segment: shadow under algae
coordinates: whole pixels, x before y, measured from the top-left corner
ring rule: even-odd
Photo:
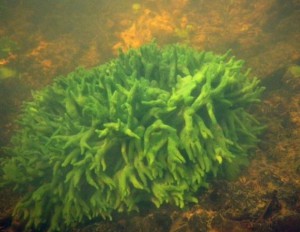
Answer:
[[[15,190],[24,194],[16,206],[13,213],[14,217],[25,222],[27,229],[47,227],[49,231],[64,230],[82,222],[99,217],[110,219],[113,212],[128,212],[139,209],[140,202],[152,202],[157,208],[166,202],[182,208],[188,202],[197,202],[196,191],[208,185],[208,177],[217,175],[224,165],[229,165],[238,159],[247,158],[250,149],[255,147],[258,141],[257,137],[264,127],[247,111],[250,105],[257,103],[264,88],[259,86],[258,78],[248,78],[249,71],[243,71],[243,61],[237,60],[229,54],[217,55],[210,52],[199,52],[189,47],[180,45],[170,45],[160,49],[154,42],[140,48],[130,50],[126,53],[120,52],[119,57],[97,67],[87,70],[81,68],[65,77],[56,78],[53,84],[33,94],[33,100],[25,103],[18,123],[20,127],[11,140],[11,146],[7,148],[8,156],[2,160],[2,169],[1,186],[12,185]]]

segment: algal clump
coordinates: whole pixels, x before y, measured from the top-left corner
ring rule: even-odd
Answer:
[[[53,84],[40,91],[35,92],[32,100],[25,103],[18,123],[20,128],[12,138],[7,157],[2,160],[2,170],[1,185],[12,185],[16,191],[24,193],[14,210],[14,216],[26,222],[27,229],[48,226],[49,231],[62,230],[80,222],[98,217],[110,218],[113,212],[138,210],[140,202],[151,202],[158,207],[165,203],[169,203],[182,207],[188,202],[198,202],[195,193],[201,186],[207,186],[209,176],[216,176],[224,163],[234,163],[236,158],[247,157],[250,149],[256,146],[262,127],[259,123],[248,111],[249,106],[258,102],[263,89],[256,78],[249,78],[249,72],[243,69],[243,61],[230,57],[229,53],[218,55],[211,52],[200,52],[186,46],[178,45],[170,45],[160,49],[154,42],[140,48],[130,50],[126,53],[121,52],[117,58],[100,66],[87,70],[81,68],[65,77],[56,78]]]

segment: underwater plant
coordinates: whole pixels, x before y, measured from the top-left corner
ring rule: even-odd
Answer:
[[[1,186],[12,185],[16,191],[24,193],[13,211],[14,216],[26,222],[27,228],[39,228],[46,225],[49,231],[62,230],[84,221],[98,217],[111,219],[113,212],[128,212],[139,209],[140,202],[152,202],[157,208],[166,202],[182,208],[188,202],[198,202],[195,193],[202,186],[207,186],[209,177],[217,175],[225,163],[233,163],[240,157],[247,157],[250,149],[256,146],[262,126],[248,111],[249,106],[260,101],[259,98],[264,88],[260,86],[258,78],[249,78],[249,71],[243,71],[243,61],[230,57],[229,52],[224,55],[217,55],[211,52],[200,52],[184,45],[169,45],[160,49],[154,42],[125,53],[121,51],[118,57],[100,66],[87,70],[80,68],[67,76],[56,78],[53,84],[33,94],[33,100],[25,103],[18,123],[20,127],[12,138],[7,157],[2,159],[2,166]]]

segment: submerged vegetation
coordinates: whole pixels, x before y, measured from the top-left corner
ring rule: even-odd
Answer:
[[[18,121],[20,127],[11,140],[11,146],[7,149],[8,157],[2,160],[2,170],[1,185],[12,185],[16,191],[25,193],[14,209],[14,216],[26,222],[27,228],[38,228],[45,224],[51,231],[65,228],[82,221],[98,217],[110,218],[113,212],[128,212],[139,209],[140,202],[152,202],[157,208],[166,203],[174,204],[182,208],[188,202],[198,202],[195,193],[202,186],[207,186],[209,177],[217,175],[223,166],[247,158],[250,149],[256,146],[262,127],[247,110],[250,105],[258,102],[263,89],[256,78],[248,78],[249,72],[243,70],[243,61],[230,57],[229,52],[222,56],[207,52],[199,52],[186,46],[172,45],[160,49],[153,43],[125,53],[121,52],[118,58],[100,66],[87,70],[81,68],[65,77],[58,77],[52,85],[34,93],[33,100],[24,104],[22,115]],[[236,164],[231,168],[238,168]]]

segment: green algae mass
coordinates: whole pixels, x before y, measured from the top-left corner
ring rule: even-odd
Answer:
[[[50,231],[63,230],[77,223],[96,218],[111,218],[112,213],[137,210],[142,202],[151,202],[158,207],[165,203],[174,204],[181,208],[188,202],[198,202],[195,193],[201,187],[207,186],[208,178],[217,175],[225,163],[234,163],[236,158],[247,157],[250,148],[255,147],[258,141],[257,136],[263,128],[247,110],[251,104],[259,102],[260,95],[263,90],[257,78],[248,78],[249,71],[243,71],[243,61],[230,57],[229,52],[222,56],[207,52],[199,52],[183,45],[170,45],[160,49],[154,42],[135,50],[130,50],[126,53],[120,52],[119,57],[107,63],[89,70],[81,68],[65,77],[57,77],[53,84],[33,94],[33,100],[25,103],[18,123],[20,127],[11,140],[11,145],[8,149],[8,157],[2,160],[2,186],[9,184],[17,191],[24,194],[14,209],[14,216],[26,222],[27,228],[39,228],[46,225]]]

